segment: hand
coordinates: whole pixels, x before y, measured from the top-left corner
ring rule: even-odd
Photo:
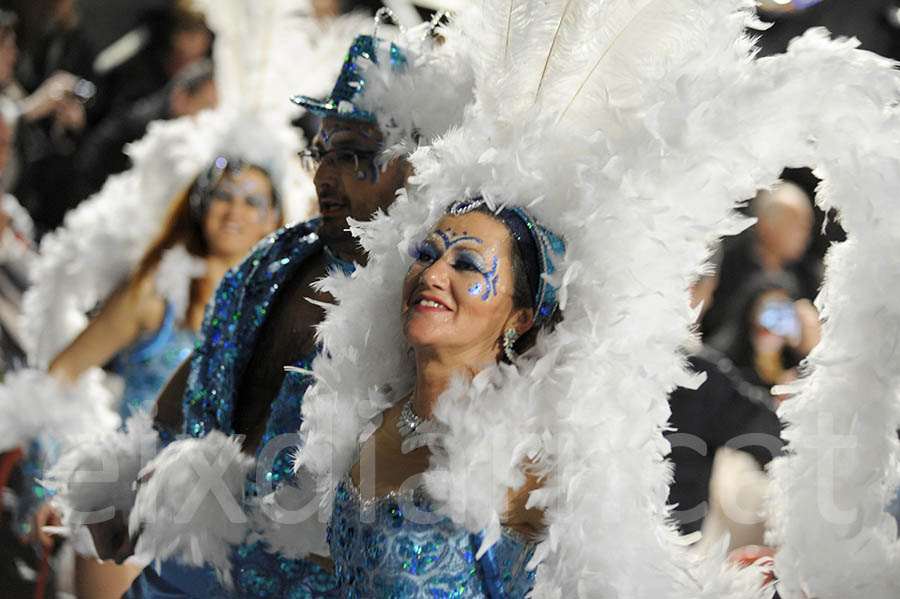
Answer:
[[[134,553],[134,546],[137,540],[137,535],[133,539],[129,534],[127,525],[121,512],[117,512],[112,519],[99,523],[86,524],[91,535],[98,558],[102,560],[114,559],[117,564],[121,564]]]
[[[129,533],[127,523],[122,513],[117,510],[112,519],[97,523],[86,524],[91,535],[98,558],[102,560],[114,560],[116,564],[121,564],[129,557],[134,554],[134,549],[140,534],[139,532],[132,537]],[[155,471],[149,470],[138,481],[139,485],[147,482],[152,476]]]
[[[37,541],[46,549],[52,548],[54,542],[54,535],[48,533],[43,530],[43,526],[59,526],[61,523],[61,515],[49,502],[45,502],[32,517],[32,523],[33,529],[28,537],[28,541]]]
[[[55,111],[58,104],[64,99],[71,94],[79,79],[75,75],[62,71],[58,71],[49,77],[30,95],[24,101],[24,111],[23,116],[28,120],[36,120],[44,117]]]
[[[775,382],[776,385],[784,385],[795,381],[799,376],[798,370],[795,367],[790,369],[784,370]],[[793,394],[780,394],[772,396],[773,404],[776,409],[782,402],[791,398]]]
[[[86,121],[86,114],[84,106],[76,99],[72,95],[67,95],[57,103],[54,113],[55,123],[64,129],[70,131],[80,131],[84,128]]]
[[[800,299],[795,302],[796,313],[801,326],[801,333],[799,342],[794,347],[801,355],[806,356],[817,344],[821,337],[821,324],[818,312],[812,303],[807,299]]]
[[[739,568],[744,568],[756,564],[760,565],[765,576],[762,585],[770,583],[774,578],[774,565],[775,549],[769,547],[757,545],[747,545],[737,548],[731,552],[727,558],[729,562],[735,565]]]

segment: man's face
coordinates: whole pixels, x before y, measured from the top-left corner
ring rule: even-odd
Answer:
[[[379,208],[385,210],[393,201],[397,191],[405,183],[406,167],[404,161],[394,160],[384,170],[375,164],[375,159],[382,146],[382,134],[375,123],[365,123],[326,117],[311,145],[323,156],[314,177],[322,221],[319,226],[319,235],[330,248],[362,259],[357,242],[347,230],[347,217],[362,221],[368,221]]]

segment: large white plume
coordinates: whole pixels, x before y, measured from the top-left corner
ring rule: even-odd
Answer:
[[[354,461],[360,440],[378,414],[410,389],[413,374],[399,314],[401,283],[409,262],[406,249],[435,223],[450,202],[474,195],[527,208],[568,243],[566,259],[552,279],[559,287],[564,320],[513,368],[502,366],[486,369],[470,383],[458,381],[441,397],[434,415],[448,427],[426,473],[426,486],[445,514],[474,532],[488,527],[488,541],[497,537],[506,491],[522,484],[521,464],[530,459],[544,477],[530,504],[545,511],[547,530],[537,549],[535,597],[750,597],[769,594],[756,567],[737,572],[716,553],[702,561],[684,550],[668,520],[668,445],[662,436],[669,414],[667,394],[675,385],[691,383],[679,349],[690,340],[693,318],[686,292],[712,240],[747,226],[732,206],[774,182],[784,166],[811,165],[826,179],[823,201],[840,207],[850,235],[876,228],[884,237],[853,241],[868,252],[831,260],[831,269],[872,268],[830,277],[822,307],[834,319],[829,299],[850,312],[849,288],[863,276],[882,285],[866,304],[866,326],[826,327],[821,357],[798,400],[785,414],[795,425],[788,439],[802,439],[830,397],[845,412],[855,412],[844,368],[851,369],[874,395],[863,416],[835,419],[863,450],[843,475],[842,499],[867,515],[849,537],[824,520],[792,482],[811,473],[822,454],[800,451],[776,466],[779,560],[778,570],[786,591],[804,586],[822,597],[857,596],[856,592],[832,590],[841,574],[879,598],[894,585],[896,544],[883,513],[886,474],[895,463],[897,418],[893,334],[875,344],[878,317],[895,326],[887,283],[895,277],[878,262],[876,247],[893,247],[896,226],[874,207],[887,207],[900,182],[896,102],[897,75],[888,63],[814,30],[792,45],[787,55],[757,61],[744,29],[755,23],[751,2],[739,0],[628,1],[485,3],[483,12],[463,17],[476,58],[476,100],[462,126],[412,156],[417,175],[386,216],[354,226],[371,259],[351,277],[332,276],[322,285],[338,299],[319,330],[325,350],[313,365],[319,382],[305,397],[300,464],[318,477],[322,508],[328,510],[334,486]],[[864,548],[878,558],[878,568],[851,558]],[[820,574],[825,584],[808,586]]]

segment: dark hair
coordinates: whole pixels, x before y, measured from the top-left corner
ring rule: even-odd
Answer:
[[[514,282],[512,295],[513,307],[517,309],[530,308],[535,315],[537,308],[534,304],[534,295],[525,262],[526,257],[522,255],[522,249],[517,242],[508,222],[498,213],[483,203],[471,211],[484,214],[504,225],[509,235],[509,248]],[[552,331],[556,324],[563,320],[561,312],[557,308],[550,317],[538,326],[533,326],[519,337],[514,346],[515,353],[522,354],[535,345],[539,331],[544,330]],[[507,359],[504,354],[503,359]]]

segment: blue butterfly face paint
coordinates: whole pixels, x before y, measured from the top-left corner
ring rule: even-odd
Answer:
[[[455,249],[452,265],[454,269],[465,272],[467,271],[480,273],[484,280],[473,283],[467,289],[468,293],[474,296],[479,296],[481,300],[486,301],[492,296],[497,296],[499,259],[494,255],[490,269],[488,269],[482,254],[474,249],[463,247]],[[410,254],[417,262],[432,264],[437,261],[447,252],[462,241],[470,241],[479,245],[483,244],[483,240],[477,237],[468,235],[467,231],[459,233],[448,227],[443,230],[437,230],[433,234],[440,238],[444,247],[443,251],[430,239],[417,244],[411,249]]]
[[[497,295],[497,283],[499,278],[496,273],[498,268],[499,262],[495,255],[490,271],[481,273],[485,279],[484,286],[480,283],[476,283],[469,287],[468,292],[472,295],[478,295],[483,292],[481,299],[485,301],[492,295]]]

